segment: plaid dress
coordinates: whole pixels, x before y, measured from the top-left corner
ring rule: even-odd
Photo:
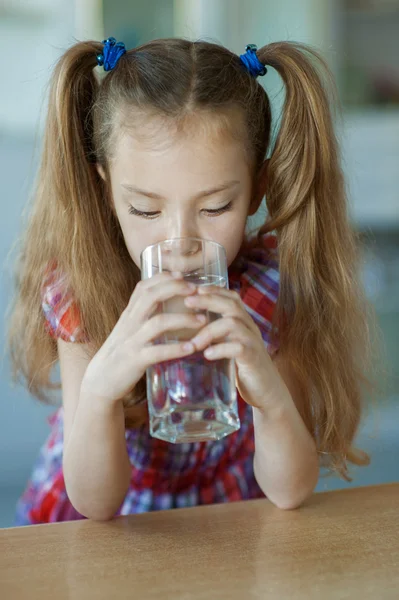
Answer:
[[[148,424],[125,431],[126,443],[131,465],[131,480],[129,489],[117,514],[123,515],[148,511],[257,498],[264,496],[255,479],[253,469],[254,439],[252,408],[238,396],[238,407],[241,425],[239,430],[218,441],[172,444],[150,437]],[[83,518],[73,507],[66,493],[62,467],[63,441],[63,409],[59,408],[48,420],[52,431],[41,449],[28,484],[17,505],[15,525],[26,525],[79,519]],[[262,244],[241,254],[229,268],[229,288],[239,292],[248,312],[259,327],[266,347],[271,354],[275,351],[270,342],[272,313],[278,297],[279,281],[277,242],[275,235],[269,234],[262,237]],[[87,341],[79,321],[79,313],[71,296],[59,293],[64,281],[60,278],[46,281],[43,287],[43,308],[46,318],[46,326],[50,334],[68,341],[82,342]]]

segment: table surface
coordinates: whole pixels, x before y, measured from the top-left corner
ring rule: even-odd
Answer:
[[[180,599],[188,600],[241,599],[337,599],[399,599],[399,483],[316,494],[301,508],[293,511],[281,511],[266,500],[248,501],[119,517],[109,522],[80,521],[0,530],[0,597],[5,600],[64,599]]]

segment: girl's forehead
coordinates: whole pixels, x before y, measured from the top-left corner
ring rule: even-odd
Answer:
[[[219,112],[204,110],[193,111],[177,118],[146,112],[121,112],[114,129],[115,148],[121,147],[125,150],[146,150],[154,152],[162,152],[174,145],[190,143],[193,138],[199,143],[222,144],[226,141],[236,140],[241,143],[245,143],[246,133],[242,111],[235,107],[232,107]]]
[[[208,169],[236,167],[238,161],[246,161],[246,145],[243,136],[243,125],[235,114],[236,119],[232,120],[230,115],[221,117],[206,115],[193,115],[188,118],[178,121],[161,117],[145,118],[139,123],[122,125],[116,135],[113,156],[110,161],[122,168],[148,164],[170,166],[180,164],[186,168],[190,164],[197,163],[206,165]]]
[[[122,176],[130,174],[136,176],[147,176],[155,179],[161,176],[196,177],[207,177],[222,175],[246,168],[246,155],[243,143],[230,137],[222,136],[206,136],[200,131],[193,131],[191,135],[184,132],[176,133],[170,136],[161,133],[150,141],[138,138],[133,134],[127,132],[120,137],[113,162],[114,169]]]

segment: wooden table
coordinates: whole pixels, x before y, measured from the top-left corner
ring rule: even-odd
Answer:
[[[0,596],[2,600],[69,599],[73,600],[174,599],[192,600],[241,599],[359,599],[372,598],[376,600],[399,598],[399,484],[388,485],[317,494],[301,509],[287,512],[277,509],[268,500],[262,500],[158,512],[119,518],[107,523],[84,521],[0,530]]]

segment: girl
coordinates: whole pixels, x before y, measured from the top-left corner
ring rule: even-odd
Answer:
[[[216,44],[175,39],[156,40],[129,51],[113,40],[77,43],[60,58],[52,79],[43,153],[34,208],[21,255],[11,335],[11,350],[16,375],[23,375],[30,391],[44,401],[51,387],[50,370],[59,359],[63,405],[50,420],[52,429],[17,509],[18,525],[83,518],[106,520],[114,515],[267,496],[280,508],[295,509],[312,493],[318,478],[320,460],[348,480],[348,463],[367,464],[367,455],[353,451],[352,444],[359,423],[369,344],[365,302],[357,278],[357,246],[348,222],[344,186],[328,100],[330,78],[324,63],[310,48],[294,43],[272,43],[258,50],[251,44],[240,57]],[[145,396],[145,371],[148,365],[189,354],[201,350],[210,361],[232,356],[236,360],[241,430],[217,442],[172,445],[149,437]],[[231,288],[196,292],[178,275],[165,274],[140,282],[140,252],[148,245],[167,238],[190,236],[212,239],[226,247]],[[286,95],[279,133],[271,150],[271,102],[256,77],[267,73],[267,65],[277,70],[285,83]],[[206,326],[191,315],[153,316],[158,303],[179,293],[188,305],[221,313],[222,318]],[[187,345],[150,345],[163,332],[186,326],[196,327],[198,332]],[[255,236],[245,237],[247,217],[256,213],[265,194],[269,216]]]

